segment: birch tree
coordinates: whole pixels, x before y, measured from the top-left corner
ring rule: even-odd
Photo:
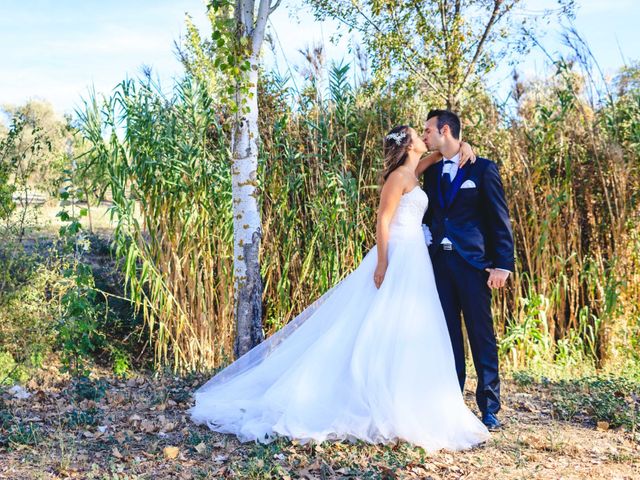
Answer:
[[[224,79],[222,88],[219,79],[216,83],[218,92],[229,108],[233,120],[231,144],[232,158],[231,162],[234,241],[234,291],[236,330],[234,351],[237,358],[262,341],[262,281],[260,273],[259,253],[262,235],[257,186],[258,152],[259,139],[257,90],[259,71],[259,56],[265,35],[266,24],[269,16],[279,5],[280,0],[237,0],[233,2],[226,0],[214,1],[209,4],[213,28],[212,39],[209,43],[213,50],[215,59],[212,66]]]

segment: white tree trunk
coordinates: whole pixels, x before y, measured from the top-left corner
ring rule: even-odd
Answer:
[[[236,324],[236,338],[234,352],[237,358],[262,341],[262,281],[260,273],[259,255],[261,238],[261,224],[257,193],[258,146],[259,141],[257,87],[258,81],[259,53],[262,45],[268,16],[279,4],[281,0],[260,0],[255,12],[255,0],[236,0],[235,17],[238,28],[239,41],[246,39],[250,48],[250,55],[248,59],[250,66],[247,81],[248,90],[238,89],[237,94],[239,112],[234,131],[232,177],[233,218],[234,226],[234,292]]]
[[[258,58],[255,54],[249,59],[252,67],[249,73],[249,92],[244,99],[239,95],[239,105],[249,107],[249,112],[241,116],[235,130],[233,150],[232,185],[234,236],[234,272],[236,315],[236,333],[235,352],[236,358],[263,340],[261,320],[262,314],[262,282],[259,263],[259,253],[261,237],[261,225],[259,208],[257,197],[258,141],[259,141],[257,92],[258,70]]]

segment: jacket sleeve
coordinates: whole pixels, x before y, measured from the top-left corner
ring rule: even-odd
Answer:
[[[486,223],[488,230],[489,244],[488,255],[492,263],[492,267],[511,271],[515,270],[513,234],[503,186],[497,165],[493,162],[489,162],[483,174],[483,187],[482,191]]]

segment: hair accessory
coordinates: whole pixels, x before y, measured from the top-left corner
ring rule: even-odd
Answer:
[[[400,132],[392,133],[388,134],[385,138],[387,140],[394,140],[397,145],[400,145],[403,139],[407,136],[407,132],[406,131],[402,131]]]

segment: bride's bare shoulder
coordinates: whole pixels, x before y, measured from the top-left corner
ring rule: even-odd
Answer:
[[[395,190],[400,189],[403,193],[411,189],[415,186],[415,175],[412,175],[410,171],[401,167],[391,172],[384,184],[382,188],[389,188]]]

